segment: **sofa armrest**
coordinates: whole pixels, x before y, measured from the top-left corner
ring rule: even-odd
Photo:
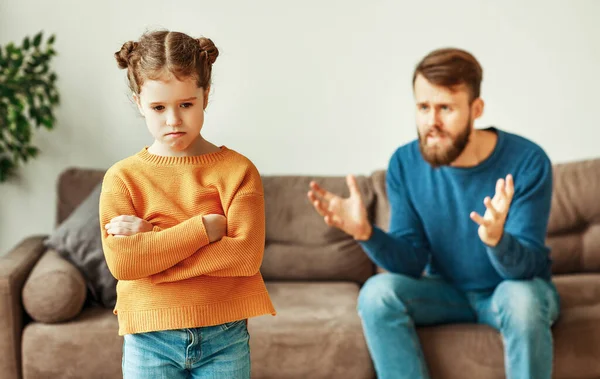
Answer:
[[[29,274],[46,249],[42,243],[47,236],[32,236],[24,240],[5,255],[0,256],[0,358],[0,372],[3,378],[12,379],[21,379],[21,336],[24,325],[23,308],[21,297],[22,288]]]

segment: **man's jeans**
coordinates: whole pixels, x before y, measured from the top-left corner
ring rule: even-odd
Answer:
[[[242,320],[215,326],[186,329],[171,330],[125,335],[122,361],[124,379],[158,378],[173,379],[183,378],[204,379],[250,379],[250,362],[249,339],[246,320]]]
[[[367,344],[379,379],[400,378],[430,378],[427,369],[415,327],[451,323],[479,323],[486,324],[500,331],[504,341],[506,377],[510,379],[532,378],[551,379],[553,348],[551,326],[559,315],[559,296],[553,284],[539,278],[519,281],[505,280],[492,291],[462,292],[440,278],[426,277],[416,279],[398,274],[385,273],[371,277],[361,289],[358,302],[358,311],[361,318]]]

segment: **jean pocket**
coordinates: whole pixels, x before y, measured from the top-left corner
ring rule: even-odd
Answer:
[[[239,320],[222,324],[221,323],[220,328],[224,331],[228,330],[243,324],[245,326],[246,323],[246,319],[241,319],[243,320]]]

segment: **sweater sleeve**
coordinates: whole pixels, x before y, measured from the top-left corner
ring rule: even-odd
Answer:
[[[229,185],[225,191],[230,191],[231,195],[225,195],[224,198],[229,199],[223,207],[227,221],[227,228],[226,235],[220,240],[202,247],[196,253],[172,267],[151,277],[153,283],[173,282],[203,275],[220,277],[237,276],[252,276],[258,273],[263,260],[265,241],[265,213],[264,194],[261,177],[258,171],[250,161],[246,159],[238,165],[245,165],[244,173],[236,177],[228,177]]]
[[[373,232],[369,240],[360,243],[364,250],[374,263],[388,271],[414,277],[420,277],[430,257],[429,244],[424,232],[421,221],[412,203],[403,181],[402,164],[397,153],[391,158],[386,177],[386,188],[389,201],[391,215],[389,229],[387,233],[379,228],[373,226]]]
[[[252,276],[258,273],[263,260],[265,237],[265,225],[264,198],[262,194],[248,194],[237,196],[232,202],[227,213],[227,235],[220,240],[209,244],[199,249],[195,254],[172,267],[151,277],[152,283],[157,283],[178,281],[202,275],[215,276]]]
[[[194,254],[201,247],[207,245],[209,241],[202,219],[202,215],[195,216],[173,227],[166,229],[154,228],[152,232],[140,233],[131,236],[117,237],[108,234],[104,227],[111,219],[120,215],[137,215],[127,188],[117,176],[107,173],[104,179],[99,205],[102,245],[108,268],[114,277],[119,280],[136,280],[163,271]]]
[[[532,157],[524,167],[520,175],[515,178],[515,193],[505,225],[504,233],[499,243],[495,247],[485,246],[492,264],[500,275],[505,279],[517,280],[522,279],[530,279],[537,275],[541,268],[546,267],[549,259],[549,250],[545,245],[545,240],[551,205],[552,187],[552,166],[545,154]]]

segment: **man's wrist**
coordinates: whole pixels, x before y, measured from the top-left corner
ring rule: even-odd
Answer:
[[[500,242],[501,241],[504,234],[504,232],[502,232],[499,237],[493,240],[482,241],[488,246],[488,247],[493,248],[497,246]]]
[[[355,240],[360,241],[366,241],[370,239],[373,232],[373,228],[371,224],[369,223],[367,223],[367,225],[364,231],[364,232],[361,233],[355,236],[354,237]]]

